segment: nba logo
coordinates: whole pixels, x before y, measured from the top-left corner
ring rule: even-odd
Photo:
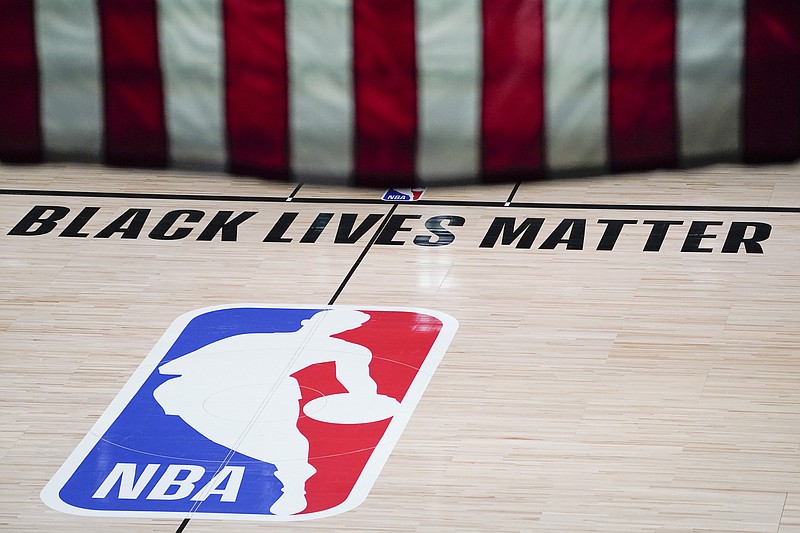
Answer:
[[[422,196],[426,188],[393,188],[385,191],[381,199],[385,201],[402,202],[413,202],[419,200]]]
[[[200,309],[177,318],[90,431],[42,491],[42,500],[53,509],[74,514],[103,516],[295,520],[333,516],[363,503],[456,331],[457,321],[446,314],[422,309],[336,306],[316,307],[241,305]]]

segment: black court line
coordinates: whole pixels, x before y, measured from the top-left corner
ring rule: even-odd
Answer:
[[[388,202],[378,199],[318,198],[301,198],[293,197],[291,203],[318,204],[345,204],[382,205],[393,204],[452,207],[518,208],[525,209],[561,209],[649,211],[699,211],[777,213],[800,213],[800,207],[746,206],[653,204],[611,204],[587,203],[514,202],[494,201],[420,200],[413,202]],[[55,191],[12,189],[0,189],[0,195],[99,198],[166,200],[263,203],[287,203],[287,197],[257,196],[205,195],[181,194],[85,192],[75,191]]]
[[[381,224],[359,256],[327,304],[331,305],[335,303],[342,291],[357,269],[366,255],[388,223],[397,207],[398,203],[394,203],[384,218]]]
[[[522,183],[518,181],[514,186],[507,199],[504,205],[506,206],[510,206],[513,200],[513,199]]]
[[[299,183],[286,199],[287,202],[290,202],[294,200],[294,198],[301,188],[303,184],[301,183],[300,185]]]
[[[733,212],[758,212],[781,213],[800,213],[800,207],[745,206],[696,205],[658,204],[592,204],[568,203],[512,202],[511,207],[531,209],[575,209],[598,210],[626,210],[649,211],[710,211]]]
[[[398,204],[395,202],[385,216],[381,224],[371,238],[342,281],[329,301],[327,305],[333,305],[369,251],[390,220],[392,215],[396,209]],[[181,523],[175,533],[182,533],[189,523],[191,519],[186,517]]]

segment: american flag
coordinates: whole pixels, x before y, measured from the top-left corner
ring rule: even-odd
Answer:
[[[89,161],[116,166],[205,169],[291,180],[374,186],[401,186],[536,179],[543,176],[679,167],[716,161],[770,162],[800,159],[800,1],[789,0],[3,0],[0,15],[0,162]]]

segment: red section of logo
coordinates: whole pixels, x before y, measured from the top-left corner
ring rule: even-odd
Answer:
[[[393,397],[401,403],[441,330],[443,322],[432,316],[410,312],[367,311],[371,318],[361,327],[338,334],[337,338],[367,347],[373,353],[369,373],[378,386],[378,393]],[[310,464],[318,470],[306,483],[308,506],[301,514],[307,514],[335,507],[346,500],[376,446],[387,429],[391,419],[370,423],[343,426],[318,421],[302,415],[298,421],[298,427],[310,443]],[[301,412],[306,403],[318,397],[347,392],[335,377],[335,364],[322,362],[293,374],[300,384],[303,395],[300,401]]]

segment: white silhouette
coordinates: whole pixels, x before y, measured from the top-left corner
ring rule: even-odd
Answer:
[[[368,372],[372,354],[366,347],[331,337],[332,335],[357,328],[369,319],[369,314],[349,309],[329,309],[303,321],[300,330],[290,333],[264,333],[242,334],[217,341],[162,365],[159,370],[162,374],[179,376],[165,382],[154,391],[154,397],[168,415],[176,415],[208,439],[241,453],[276,466],[275,476],[283,483],[283,494],[271,507],[270,512],[279,516],[299,513],[307,507],[305,483],[317,471],[309,462],[309,442],[298,429],[300,386],[292,374],[315,363],[334,362],[338,381],[347,389],[348,395],[334,395],[327,398],[347,396],[348,402],[334,402],[338,408],[317,419],[338,423],[356,423],[359,417],[389,418],[398,404],[396,400],[377,394],[377,385]],[[359,410],[371,405],[379,405],[365,414],[352,414],[333,421],[344,403]],[[313,402],[323,411],[325,398]]]

